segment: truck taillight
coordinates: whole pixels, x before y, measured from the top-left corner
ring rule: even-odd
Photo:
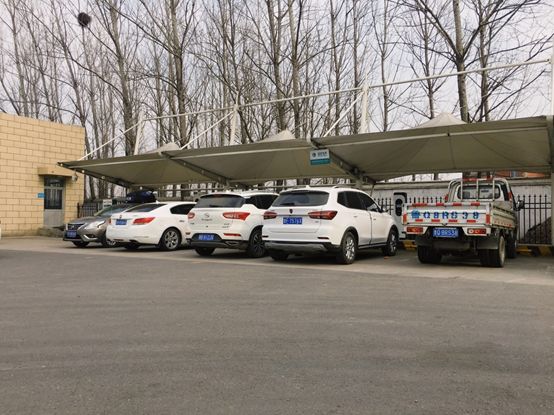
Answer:
[[[189,212],[187,216],[189,220],[190,219],[193,219],[195,217],[195,213],[191,212]]]
[[[144,218],[140,218],[134,219],[133,223],[131,224],[136,225],[142,225],[147,224],[151,222],[156,218],[154,217],[146,217]]]
[[[224,214],[223,212],[223,217],[228,218],[226,219],[231,219],[246,220],[247,218],[250,214],[249,212],[225,212]]]
[[[466,232],[470,235],[486,235],[487,231],[487,229],[485,228],[469,228]]]
[[[338,211],[316,211],[312,212],[309,212],[308,215],[310,218],[315,219],[327,220],[331,220],[336,216],[337,212]]]
[[[277,213],[273,211],[266,211],[263,216],[264,219],[275,219],[277,217]]]
[[[406,227],[406,232],[409,233],[419,234],[423,233],[424,228],[422,227],[414,227],[408,226],[410,227]]]

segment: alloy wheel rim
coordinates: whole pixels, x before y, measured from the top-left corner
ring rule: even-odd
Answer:
[[[505,259],[506,252],[505,247],[505,239],[501,237],[499,247],[500,253],[499,251],[500,262],[503,263]]]
[[[264,248],[262,239],[260,233],[256,233],[253,237],[252,244],[256,253],[260,253]]]
[[[166,233],[165,240],[166,247],[170,249],[174,249],[177,245],[178,241],[178,237],[176,233],[177,232],[171,231]]]
[[[353,259],[355,254],[355,248],[354,241],[352,237],[347,237],[346,244],[346,248],[345,252],[346,256],[349,260]]]
[[[396,251],[396,245],[397,247],[396,238],[396,234],[394,233],[391,234],[391,239],[389,245],[389,249],[391,253]]]

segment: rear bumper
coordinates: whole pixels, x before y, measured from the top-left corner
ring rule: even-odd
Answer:
[[[206,241],[202,241],[190,239],[187,239],[188,244],[192,247],[219,248],[233,249],[246,250],[248,246],[248,241],[238,240],[228,240]]]
[[[314,243],[300,242],[286,242],[268,241],[264,242],[266,249],[270,250],[283,251],[293,253],[319,253],[334,252],[338,250],[339,246],[328,243],[312,242]]]
[[[490,250],[498,249],[498,237],[492,235],[490,236],[479,236],[471,237],[465,236],[454,239],[444,239],[425,236],[417,236],[415,240],[417,246],[423,246],[430,247],[436,250],[447,252],[457,252],[468,251],[474,249],[478,250],[483,249],[492,249]]]
[[[120,243],[132,243],[148,245],[155,245],[159,243],[161,236],[156,232],[153,233],[151,228],[149,229],[145,226],[140,226],[140,229],[114,229],[108,228],[107,233],[107,238],[113,241]]]

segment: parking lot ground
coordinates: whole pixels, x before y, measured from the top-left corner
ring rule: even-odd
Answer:
[[[191,249],[167,253],[143,248],[133,253],[123,249],[77,248],[56,239],[40,238],[2,239],[0,245],[0,413],[4,414],[370,414],[554,414],[554,259],[523,257],[508,261],[504,269],[481,268],[476,260],[453,260],[437,266],[419,265],[414,252],[402,252],[393,258],[384,258],[378,253],[366,253],[353,266],[336,266],[331,258],[294,258],[282,264],[267,258],[253,260],[235,251],[218,251],[210,258],[200,258]]]

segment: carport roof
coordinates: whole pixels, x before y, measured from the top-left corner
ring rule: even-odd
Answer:
[[[168,184],[214,182],[245,185],[277,179],[329,177],[346,177],[377,181],[412,174],[450,172],[516,170],[535,172],[551,172],[553,164],[554,130],[551,115],[527,118],[404,130],[312,139],[311,142],[297,139],[201,149],[193,149],[158,152],[140,155],[107,159],[87,160],[61,162],[62,166],[119,184],[152,187]],[[310,165],[309,154],[314,147],[330,149],[331,164]]]

